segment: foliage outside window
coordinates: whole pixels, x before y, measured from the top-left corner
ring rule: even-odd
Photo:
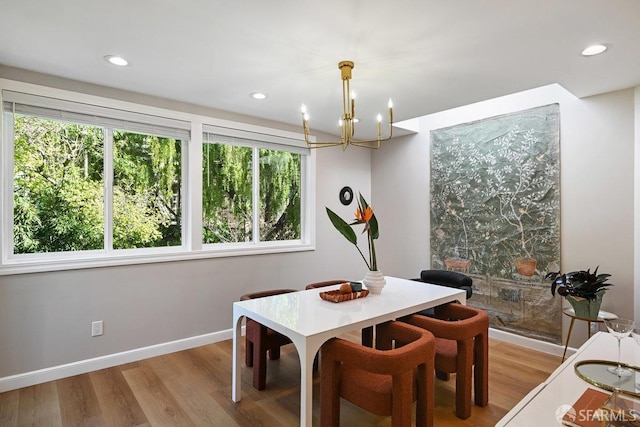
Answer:
[[[114,183],[111,198],[113,205],[113,249],[181,246],[181,141],[173,139],[122,131],[107,132],[106,128],[52,120],[15,114],[13,123],[14,133],[14,203],[13,222],[15,254],[80,251],[104,249],[106,237],[105,222],[104,178],[105,136],[112,134]]]
[[[102,249],[104,244],[103,175],[104,145],[104,133],[102,128],[42,119],[35,117],[15,115],[14,124],[14,189],[13,232],[14,254],[75,251]]]
[[[301,238],[300,226],[301,222],[300,188],[301,168],[300,154],[273,150],[259,149],[260,165],[260,240],[265,241],[293,240]]]
[[[253,239],[252,202],[253,187],[252,148],[222,144],[204,143],[203,148],[203,211],[203,244],[214,243],[247,242]]]
[[[301,155],[287,151],[267,149],[215,142],[218,138],[214,135],[208,135],[205,139],[213,141],[203,144],[203,177],[203,244],[216,243],[261,242],[295,240],[301,239]],[[254,169],[256,162],[260,167]],[[253,142],[245,141],[248,145]],[[259,232],[255,233],[257,227]]]
[[[116,130],[114,134],[114,183],[113,200],[114,204],[113,227],[114,249],[171,246],[181,246],[181,190],[182,186],[181,171],[181,141],[173,139]]]

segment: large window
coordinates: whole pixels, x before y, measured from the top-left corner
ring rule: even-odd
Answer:
[[[204,125],[194,142],[191,137],[192,122],[185,118],[175,119],[60,99],[3,90],[2,143],[3,212],[2,227],[2,266],[79,260],[110,259],[142,262],[153,261],[154,254],[172,254],[183,259],[193,252],[198,257],[252,250],[257,253],[272,248],[310,248],[308,192],[310,153],[307,149],[290,143],[291,138],[233,129]],[[189,171],[188,165],[202,163],[202,172]],[[194,197],[189,188],[200,188],[202,197]],[[189,144],[196,144],[197,150],[189,150]]]

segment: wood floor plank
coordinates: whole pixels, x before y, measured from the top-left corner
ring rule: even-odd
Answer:
[[[0,393],[0,426],[7,427],[14,427],[18,425],[19,392],[19,390],[15,390],[4,393]]]
[[[102,426],[106,425],[102,417],[100,406],[89,377],[89,373],[75,376],[62,379],[56,382],[57,390],[62,422],[66,426]]]
[[[103,370],[0,394],[0,427],[81,425],[132,426],[182,426],[277,427],[299,425],[300,398],[300,368],[298,355],[293,345],[284,346],[279,360],[268,362],[267,387],[263,392],[252,389],[252,369],[241,366],[242,400],[236,403],[231,401],[232,342],[228,340]],[[435,380],[435,424],[439,427],[492,427],[526,394],[550,375],[561,363],[560,357],[534,351],[490,338],[489,351],[489,405],[482,407],[473,406],[470,419],[460,420],[455,415],[455,375],[448,381]],[[372,415],[343,400],[341,407],[341,426],[390,426],[390,418]],[[313,425],[319,425],[319,378],[317,372],[314,378]],[[360,334],[348,334],[345,338],[358,342]]]
[[[146,426],[150,425],[142,409],[125,379],[119,367],[114,367],[93,372],[89,374],[90,379],[94,389],[102,411],[102,415],[107,425],[112,426]]]
[[[137,399],[151,425],[160,427],[167,426],[194,426],[190,419],[170,392],[155,373],[145,361],[140,361],[138,367],[133,369],[128,369],[122,373]]]
[[[18,426],[43,426],[52,427],[63,426],[62,422],[56,383],[58,382],[48,382],[21,389],[19,393],[18,418]]]
[[[195,425],[202,426],[231,426],[236,425],[232,418],[217,403],[210,394],[215,388],[215,375],[212,371],[212,367],[219,364],[219,362],[199,358],[195,352],[184,351],[150,359],[146,361],[150,367],[158,376]]]

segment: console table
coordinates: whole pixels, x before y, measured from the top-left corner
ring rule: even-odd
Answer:
[[[582,360],[598,360],[617,361],[617,340],[611,334],[604,332],[597,332],[582,346],[550,375],[547,380],[534,389],[507,414],[496,426],[501,427],[534,427],[559,425],[556,412],[561,405],[573,405],[586,389],[596,388],[579,377],[574,370],[575,363]],[[640,348],[632,337],[623,338],[621,345],[621,362],[635,366],[640,366]],[[629,377],[629,381],[640,382],[640,374],[635,375],[639,377]]]

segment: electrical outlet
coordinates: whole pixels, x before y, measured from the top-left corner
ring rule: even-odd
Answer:
[[[101,319],[100,321],[96,321],[92,322],[92,330],[91,328],[92,333],[92,337],[99,336],[103,335],[103,322]]]

